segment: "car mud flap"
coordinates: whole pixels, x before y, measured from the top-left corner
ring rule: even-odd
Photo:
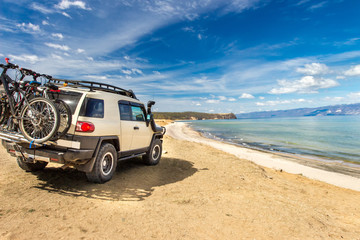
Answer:
[[[96,157],[98,154],[102,141],[102,139],[100,139],[97,145],[92,158],[86,164],[76,165],[75,164],[75,168],[79,171],[86,172],[91,172],[93,168],[95,163]]]
[[[78,171],[85,172],[91,172],[94,166],[95,160],[96,157],[92,157],[94,158],[90,158],[92,159],[90,160],[85,164],[77,165],[75,165],[75,167]]]

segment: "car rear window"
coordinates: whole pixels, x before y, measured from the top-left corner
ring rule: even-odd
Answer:
[[[70,108],[73,115],[82,95],[82,93],[67,91],[63,91],[63,90],[59,92],[48,92],[49,97],[52,99],[58,99],[63,100]]]
[[[119,104],[120,114],[120,119],[122,120],[129,121],[133,120],[131,119],[132,117],[131,112],[131,108],[129,104]]]
[[[99,118],[103,118],[104,116],[104,100],[100,99],[89,98],[85,98],[85,99],[81,108],[80,112],[80,116],[90,117]]]

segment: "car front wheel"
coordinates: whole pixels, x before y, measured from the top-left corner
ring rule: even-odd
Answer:
[[[143,160],[145,164],[150,165],[157,165],[159,162],[161,158],[162,152],[162,143],[160,139],[155,139],[152,144],[150,148],[146,154],[144,155],[143,156]]]

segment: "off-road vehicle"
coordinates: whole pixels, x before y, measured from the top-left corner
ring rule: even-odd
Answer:
[[[146,108],[136,97],[133,91],[102,83],[83,81],[73,81],[57,79],[52,79],[51,82],[59,86],[58,91],[51,93],[51,98],[63,100],[70,107],[72,115],[71,126],[65,135],[58,140],[39,143],[25,139],[21,134],[14,132],[0,131],[0,136],[3,145],[11,155],[17,158],[18,166],[27,171],[35,171],[44,169],[49,162],[63,164],[74,167],[80,171],[85,172],[89,182],[103,183],[111,179],[116,169],[118,160],[124,160],[141,156],[144,162],[149,165],[156,165],[160,160],[162,152],[162,140],[165,133],[165,128],[156,126],[151,111],[151,107],[155,102],[149,101]]]

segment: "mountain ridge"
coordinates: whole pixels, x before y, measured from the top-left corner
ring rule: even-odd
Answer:
[[[312,108],[301,108],[285,110],[269,111],[265,111],[246,113],[236,114],[237,119],[252,118],[269,118],[292,117],[316,116],[333,116],[356,115],[360,115],[360,103],[356,103],[352,104],[332,105],[327,106]]]

